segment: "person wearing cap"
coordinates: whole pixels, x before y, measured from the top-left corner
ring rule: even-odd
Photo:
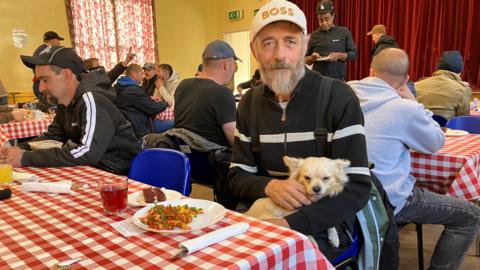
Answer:
[[[472,90],[469,86],[468,82],[462,81],[460,74],[462,72],[464,63],[460,51],[444,51],[439,59],[436,70],[432,76],[416,82],[415,87],[417,91],[417,101],[421,103],[435,114],[440,115],[448,119],[459,116],[470,115],[470,99],[472,94]]]
[[[56,32],[52,31],[48,31],[44,33],[43,38],[43,44],[42,44],[34,51],[33,56],[37,56],[44,51],[52,46],[59,46],[62,44],[59,42],[64,40],[64,38],[59,36]],[[37,98],[39,102],[37,105],[38,108],[44,112],[47,112],[48,110],[51,106],[46,100],[40,92],[38,88],[39,84],[39,83],[36,77],[34,75],[33,79],[33,83],[32,87],[35,97]]]
[[[417,102],[406,85],[408,79],[409,59],[405,51],[397,48],[386,48],[376,55],[371,63],[370,76],[359,81],[352,81],[348,82],[359,97],[365,120],[365,131],[369,160],[376,165],[372,170],[381,182],[391,202],[395,208],[394,212],[396,224],[440,224],[444,226],[444,230],[435,247],[428,269],[459,269],[464,257],[480,227],[480,208],[464,199],[438,194],[415,186],[415,179],[411,174],[411,151],[430,154],[440,150],[444,146],[445,136],[439,125],[432,118],[432,112],[425,109],[423,105]]]
[[[37,56],[43,51],[47,48],[51,46],[60,46],[62,40],[63,42],[64,38],[58,35],[56,32],[52,31],[48,31],[44,33],[43,38],[43,44],[41,45],[34,51],[33,56]]]
[[[141,86],[145,93],[150,97],[154,95],[155,91],[155,83],[157,80],[157,74],[156,76],[157,70],[155,64],[148,62],[143,65],[143,68],[145,76],[142,82]]]
[[[122,75],[131,61],[132,61],[136,54],[132,51],[132,47],[130,47],[128,52],[124,61],[120,62],[114,66],[111,70],[107,72],[107,74],[110,79],[112,83],[116,81],[120,75]],[[89,58],[84,60],[84,64],[87,71],[90,71],[102,68],[104,69],[104,67],[100,65],[99,60],[98,58]]]
[[[357,59],[357,50],[350,31],[345,27],[334,25],[334,9],[332,1],[328,0],[323,0],[317,3],[316,11],[319,24],[319,28],[311,34],[306,55],[306,62],[309,66],[313,64],[313,69],[321,74],[335,79],[346,80],[346,61],[351,61]]]
[[[119,109],[130,122],[133,126],[136,136],[140,138],[151,132],[151,118],[157,114],[165,110],[168,104],[162,101],[156,101],[149,97],[139,85],[144,76],[144,71],[141,66],[134,64],[130,64],[126,70],[126,76],[119,79],[114,87],[117,93],[117,97],[115,103]]]
[[[0,163],[7,163],[17,167],[25,166],[46,167],[89,165],[118,174],[127,174],[130,167],[131,161],[140,150],[140,145],[134,133],[131,125],[113,103],[116,96],[109,79],[104,70],[98,70],[86,73],[82,60],[73,49],[60,46],[54,46],[37,56],[21,56],[22,62],[28,67],[33,69],[40,82],[39,89],[51,104],[57,104],[58,108],[55,116],[47,131],[41,136],[37,137],[33,141],[50,140],[55,140],[63,143],[64,147],[30,151],[27,143],[19,147],[0,148]]]
[[[334,80],[305,68],[305,54],[308,44],[306,16],[296,5],[288,1],[273,0],[262,7],[253,19],[250,30],[251,50],[259,65],[262,84],[244,94],[237,109],[237,122],[233,155],[227,181],[235,196],[244,205],[248,207],[259,198],[268,197],[284,208],[297,211],[283,218],[266,220],[275,224],[291,228],[304,234],[313,236],[323,254],[330,259],[337,257],[349,245],[347,233],[343,230],[339,230],[341,242],[339,248],[330,247],[327,237],[327,229],[336,226],[346,226],[350,228],[355,219],[355,214],[367,204],[371,185],[371,181],[368,167],[362,114],[358,100],[349,86],[340,80]],[[286,155],[301,158],[312,156],[351,160],[351,167],[346,169],[350,180],[345,190],[337,196],[316,201],[307,195],[304,185],[288,177],[289,173],[282,159]],[[328,144],[330,151],[316,146]]]
[[[233,147],[233,136],[235,129],[235,102],[232,91],[224,86],[232,77],[235,67],[235,61],[239,59],[229,44],[223,41],[216,40],[209,43],[206,47],[202,55],[202,71],[198,78],[192,78],[183,80],[176,89],[174,97],[175,102],[174,111],[175,118],[174,125],[175,128],[183,128],[200,136],[209,141],[222,146]]]
[[[386,48],[399,48],[399,46],[394,37],[386,35],[386,27],[382,24],[376,24],[367,34],[367,35],[371,35],[374,46],[371,53],[372,57],[379,53],[382,50]]]

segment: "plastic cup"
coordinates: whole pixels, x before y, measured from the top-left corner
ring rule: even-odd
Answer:
[[[99,180],[99,191],[100,193],[104,211],[105,214],[109,215],[113,215],[124,216],[127,205],[128,182],[128,178],[124,177],[105,177]]]
[[[12,182],[12,176],[13,170],[12,165],[8,164],[0,164],[0,184],[8,184]]]

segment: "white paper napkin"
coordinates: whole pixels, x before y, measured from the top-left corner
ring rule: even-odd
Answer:
[[[28,173],[21,173],[13,171],[12,175],[12,179],[21,183],[30,182],[39,182],[39,178],[36,175]]]
[[[181,255],[190,254],[216,243],[218,243],[230,237],[238,235],[246,232],[249,227],[249,223],[236,223],[238,224],[231,225],[211,232],[190,240],[185,241],[179,244],[180,249],[184,250],[185,253]]]
[[[54,182],[50,183],[28,182],[23,183],[21,189],[22,192],[38,192],[57,193],[70,194],[72,193],[71,188],[72,184],[71,181],[66,181]]]

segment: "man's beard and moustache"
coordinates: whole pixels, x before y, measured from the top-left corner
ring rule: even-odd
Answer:
[[[271,65],[261,65],[259,69],[262,81],[276,94],[290,94],[299,81],[305,74],[305,63],[304,58],[300,57],[300,60],[298,61],[296,66],[289,64],[282,60],[277,61]]]
[[[52,95],[48,93],[43,93],[44,98],[46,98],[48,103],[52,105],[57,105],[59,102],[58,98],[57,98]]]

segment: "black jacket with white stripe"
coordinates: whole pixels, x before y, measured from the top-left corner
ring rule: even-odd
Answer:
[[[315,236],[334,226],[354,217],[356,212],[363,208],[368,200],[371,182],[368,165],[363,123],[363,115],[357,98],[351,88],[342,81],[333,80],[330,92],[322,88],[323,75],[307,70],[305,75],[298,84],[290,101],[284,111],[277,102],[274,94],[268,87],[261,85],[246,93],[238,106],[234,148],[232,162],[228,177],[229,185],[233,192],[244,204],[251,205],[257,198],[266,197],[264,190],[270,180],[286,178],[289,172],[282,160],[283,156],[303,157],[318,156],[314,131],[317,127],[316,118],[317,104],[321,98],[327,98],[323,125],[328,131],[328,142],[330,146],[330,154],[326,156],[333,159],[339,158],[350,160],[351,164],[347,171],[350,180],[343,192],[332,198],[324,198],[308,206],[300,207],[298,211],[286,217],[290,227],[305,234]],[[251,136],[254,127],[259,135],[260,147],[260,154],[257,161],[252,151]],[[252,108],[253,91],[262,91],[261,96],[260,108]],[[251,110],[254,110],[258,117],[258,127],[251,126]],[[324,93],[326,97],[318,97]]]
[[[116,96],[114,90],[110,87],[111,82],[104,70],[100,69],[86,73],[77,89],[72,102],[67,106],[59,105],[54,120],[43,135],[33,140],[38,141],[49,139],[64,142],[62,149],[57,148],[31,151],[25,151],[22,158],[22,166],[53,167],[87,165],[94,166],[118,174],[127,174],[132,160],[141,149],[131,125],[112,102]],[[24,144],[22,148],[29,148]]]

